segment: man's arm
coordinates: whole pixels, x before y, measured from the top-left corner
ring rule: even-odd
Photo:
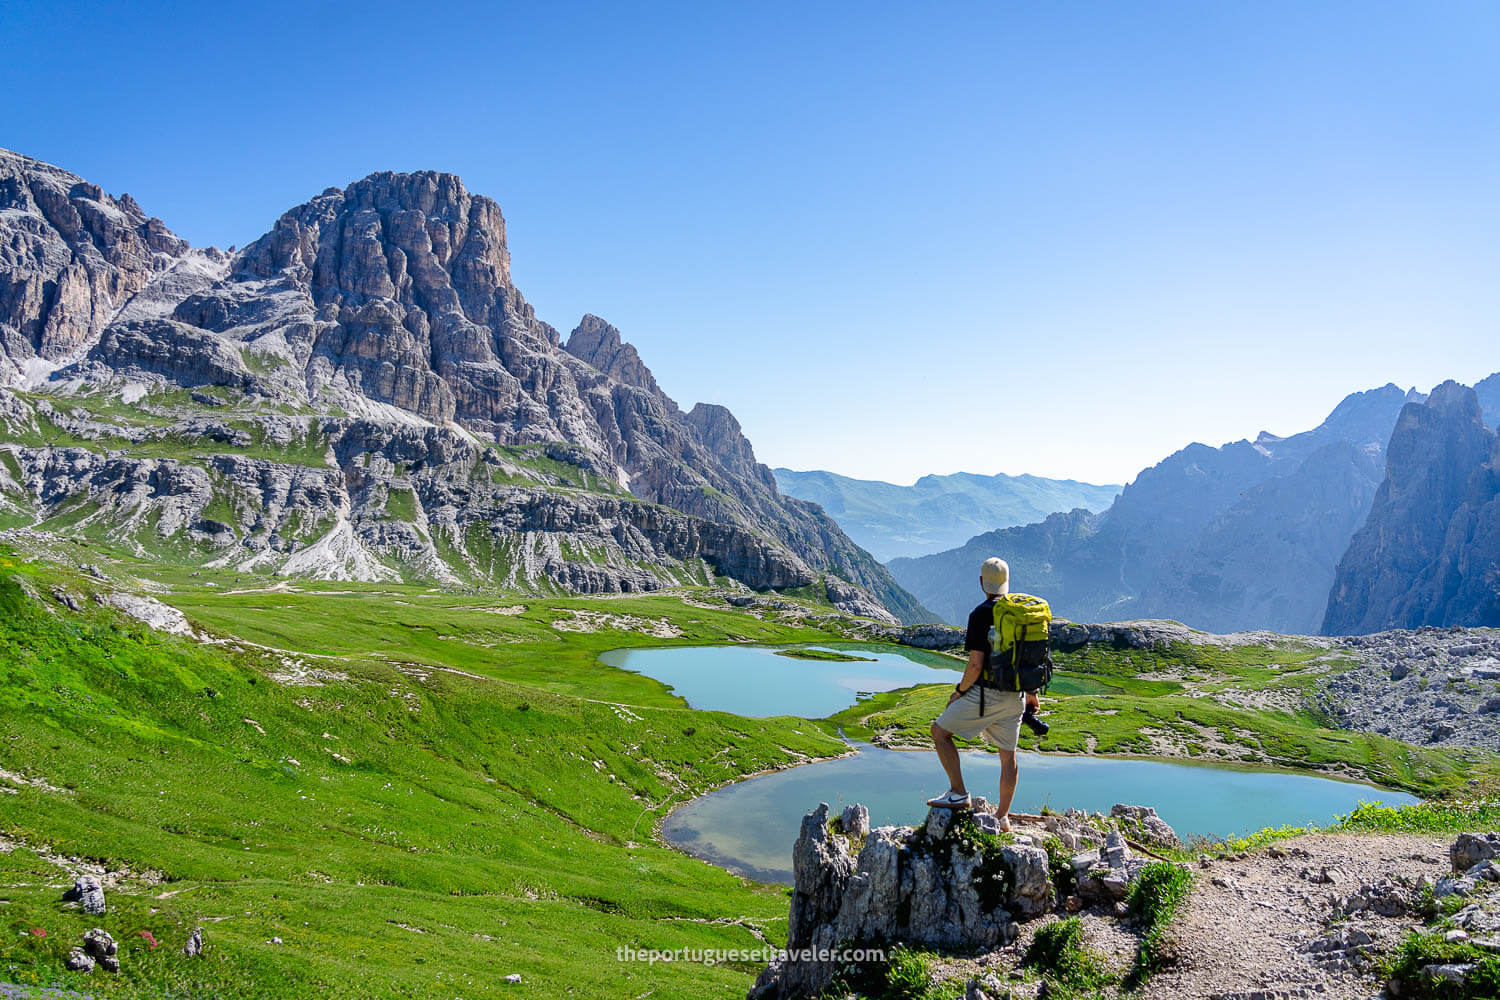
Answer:
[[[967,666],[962,678],[949,698],[949,704],[965,693],[978,681],[983,668],[986,654],[980,650],[969,650]]]
[[[978,680],[982,671],[986,655],[982,650],[968,650],[968,662],[964,675],[948,699],[950,704],[969,690]],[[1039,696],[1034,692],[1025,692],[1025,704],[1033,710],[1039,709]]]

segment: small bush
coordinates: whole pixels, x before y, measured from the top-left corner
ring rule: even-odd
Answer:
[[[885,972],[884,997],[890,1000],[923,1000],[931,984],[930,962],[926,955],[898,946],[888,956]]]
[[[1402,997],[1414,1000],[1489,1000],[1500,995],[1500,958],[1466,941],[1447,942],[1441,934],[1413,932],[1407,936],[1397,950],[1385,959],[1379,967],[1380,976],[1400,985]],[[1438,983],[1423,971],[1429,964],[1475,963],[1461,989],[1450,983]]]
[[[1072,864],[1072,853],[1058,837],[1049,837],[1043,845],[1048,855],[1050,876],[1056,890],[1061,898],[1073,893],[1076,888],[1076,873]]]
[[[1135,917],[1151,927],[1170,920],[1190,890],[1192,877],[1188,870],[1174,863],[1157,861],[1145,866],[1127,898],[1127,904]]]
[[[1164,943],[1167,925],[1177,913],[1191,889],[1192,875],[1186,868],[1169,862],[1154,862],[1145,866],[1126,899],[1131,912],[1145,927],[1135,962],[1125,982],[1130,989],[1138,989],[1159,969],[1167,963]]]
[[[1083,945],[1083,931],[1080,919],[1075,916],[1059,920],[1039,929],[1026,954],[1024,964],[1035,966],[1052,986],[1060,986],[1070,990],[1094,990],[1108,984],[1113,980],[1102,960]]]
[[[932,957],[927,953],[898,945],[889,951],[883,963],[845,967],[819,996],[825,998],[842,998],[855,994],[873,1000],[958,1000],[962,995],[962,984],[957,982],[935,983],[932,976]]]

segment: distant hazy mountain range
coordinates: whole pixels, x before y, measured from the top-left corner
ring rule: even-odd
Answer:
[[[1494,498],[1500,459],[1487,428],[1500,419],[1500,374],[1473,387],[1445,386],[1433,401],[1391,385],[1347,397],[1318,428],[1285,439],[1268,434],[1214,448],[1194,443],[1140,474],[1108,511],[1097,515],[1081,510],[1053,515],[1039,523],[990,531],[946,552],[888,563],[897,581],[946,620],[958,623],[979,598],[975,578],[979,561],[993,554],[1009,560],[1016,589],[1047,595],[1056,614],[1087,621],[1162,616],[1216,632],[1260,627],[1293,634],[1329,630],[1362,631],[1404,624],[1492,624],[1500,585],[1500,502]],[[1331,603],[1336,571],[1340,582]]]
[[[1092,511],[1107,510],[1121,490],[1119,485],[1100,485],[1030,476],[960,474],[924,476],[911,486],[851,478],[824,471],[795,471],[778,467],[774,471],[778,488],[785,495],[820,504],[852,540],[882,561],[933,553],[958,546],[981,532],[1040,521],[1052,513],[1082,508]]]

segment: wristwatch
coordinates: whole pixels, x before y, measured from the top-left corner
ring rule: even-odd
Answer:
[[[961,681],[955,684],[955,691],[961,695],[966,694],[968,689],[961,688]]]

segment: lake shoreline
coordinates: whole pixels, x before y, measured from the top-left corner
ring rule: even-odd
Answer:
[[[1069,787],[1069,783],[1096,781],[1109,776],[1054,771],[1045,787],[1049,792],[1040,802],[1032,803],[1024,785],[1026,771],[1047,773],[1052,765],[1089,761],[1168,768],[1187,767],[1248,778],[1250,802],[1243,807],[1253,815],[1267,804],[1255,805],[1255,797],[1268,795],[1259,778],[1289,777],[1295,784],[1274,793],[1275,802],[1263,821],[1253,821],[1241,828],[1191,819],[1181,820],[1173,826],[1188,827],[1188,834],[1216,838],[1242,836],[1263,828],[1290,825],[1321,827],[1331,825],[1339,815],[1364,801],[1421,801],[1410,793],[1304,769],[1271,768],[1242,764],[1228,768],[1213,762],[1155,756],[1022,751],[1023,788],[1014,813],[1030,814],[1042,809],[1082,808],[1105,813],[1114,802],[1152,806],[1161,811],[1161,803],[1182,798],[1181,775],[1164,772],[1147,776],[1145,789],[1128,787],[1143,776],[1125,773],[1106,783],[1120,786],[1120,792],[1107,804],[1097,793]],[[836,794],[814,787],[790,789],[796,793],[793,815],[778,815],[759,793],[768,791],[758,782],[804,770],[803,767],[884,754],[904,755],[903,751],[932,754],[930,765],[922,764],[920,776],[912,773],[889,774],[888,762],[871,761],[871,767],[880,766],[882,787],[893,781],[924,801],[930,791],[921,783],[929,779],[941,781],[941,769],[932,751],[913,747],[890,748],[844,738],[851,751],[839,755],[808,760],[788,767],[768,769],[718,786],[681,803],[652,825],[658,842],[741,877],[766,884],[787,884],[788,870],[753,860],[765,854],[765,844],[747,854],[722,846],[721,839],[756,838],[739,816],[760,816],[760,830],[777,829],[775,844],[784,840],[787,853],[796,837],[794,820],[822,801],[837,809],[846,804],[862,802],[878,813],[877,798],[887,790],[860,789],[870,774],[852,773],[826,777],[838,789]],[[1326,814],[1306,803],[1322,800],[1323,792],[1299,783],[1331,781],[1370,792],[1345,802],[1334,800]],[[985,771],[994,771],[994,755],[974,748],[963,751],[968,765],[981,764]],[[902,808],[897,824],[919,823],[922,807]],[[1053,792],[1076,797],[1060,807],[1051,803]],[[747,807],[731,806],[723,801],[726,795],[748,799]],[[971,788],[994,777],[987,774],[970,782]],[[692,812],[701,812],[697,827],[690,822]],[[873,825],[887,825],[876,815],[872,815]],[[1238,800],[1235,807],[1222,815],[1238,815]],[[1091,793],[1098,801],[1082,802]],[[1193,823],[1203,823],[1203,829],[1191,829]],[[1233,798],[1228,789],[1218,793]],[[1296,806],[1300,794],[1304,805]]]

